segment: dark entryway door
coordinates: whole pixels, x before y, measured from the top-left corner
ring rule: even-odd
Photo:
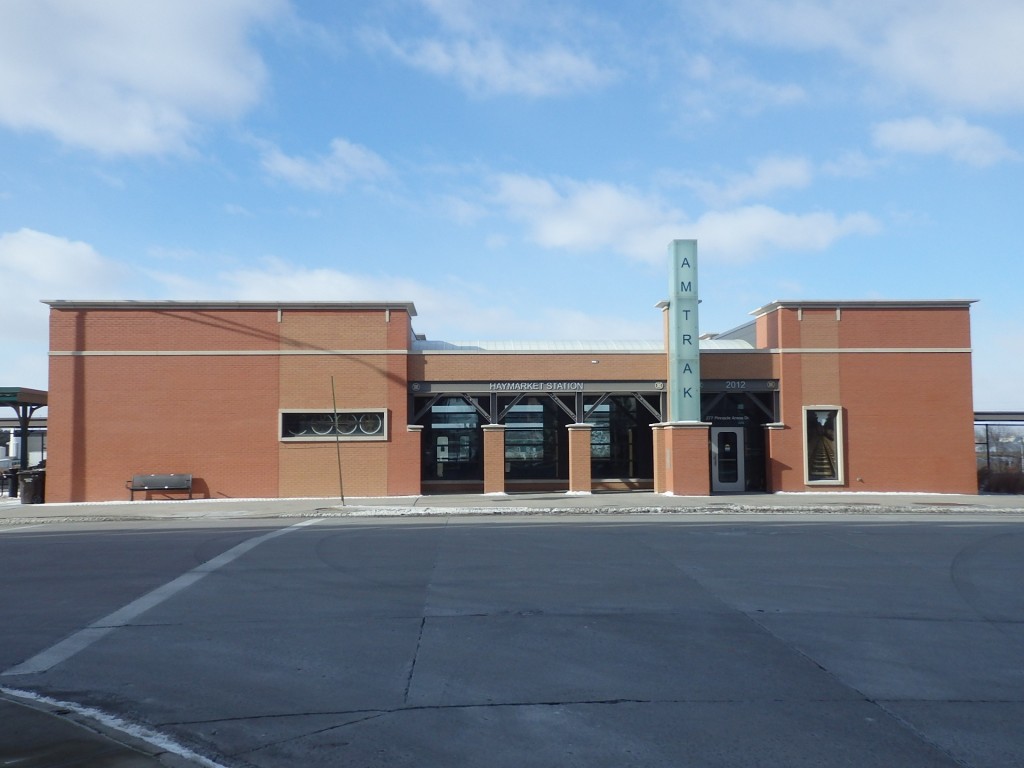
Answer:
[[[744,428],[711,427],[711,458],[712,492],[733,492],[745,490],[744,454]]]

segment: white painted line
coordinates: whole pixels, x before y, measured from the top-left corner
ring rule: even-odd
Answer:
[[[321,520],[315,517],[246,541],[150,592],[108,615],[98,620],[24,662],[0,673],[0,677],[44,672],[74,656],[114,630],[127,625],[140,615],[194,584],[202,578],[235,560],[266,541],[288,533],[296,529],[317,523]]]
[[[20,526],[16,526],[6,527],[0,528],[0,533],[13,532],[23,531],[31,529],[45,527],[45,524],[34,524],[32,525]]]
[[[225,768],[223,765],[203,756],[176,742],[172,738],[146,727],[128,722],[118,717],[94,708],[64,700],[55,699],[28,691],[7,688],[0,686],[0,691],[5,695],[71,711],[78,715],[100,723],[107,728],[121,732],[165,751],[189,760],[205,768]]]

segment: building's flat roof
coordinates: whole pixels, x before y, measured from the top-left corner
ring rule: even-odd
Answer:
[[[269,309],[314,310],[334,309],[339,310],[376,310],[393,309],[406,311],[411,317],[417,315],[413,302],[405,301],[347,301],[343,302],[325,301],[223,301],[217,300],[201,301],[151,300],[41,300],[54,309],[100,309],[119,310],[132,309],[233,310]]]
[[[918,309],[939,308],[965,308],[978,301],[977,299],[949,299],[945,300],[776,300],[750,312],[751,315],[760,316],[783,308],[800,309]]]
[[[412,343],[412,351],[418,352],[515,353],[639,353],[664,354],[666,350],[664,341],[648,340],[607,340],[587,341],[531,340],[504,340],[448,341],[417,339]],[[749,343],[739,340],[700,339],[700,349],[753,349]]]

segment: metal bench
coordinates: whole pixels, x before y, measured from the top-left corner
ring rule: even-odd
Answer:
[[[126,482],[126,486],[130,491],[130,499],[134,500],[134,492],[187,492],[189,500],[193,498],[192,486],[193,476],[189,474],[172,474],[150,474],[134,475],[131,480]]]

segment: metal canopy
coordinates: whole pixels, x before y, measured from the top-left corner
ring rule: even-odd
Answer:
[[[47,392],[38,390],[13,387],[0,387],[0,407],[5,405],[14,409],[17,415],[19,426],[20,448],[19,465],[21,470],[28,469],[28,442],[29,427],[32,416],[37,410],[47,405]]]

